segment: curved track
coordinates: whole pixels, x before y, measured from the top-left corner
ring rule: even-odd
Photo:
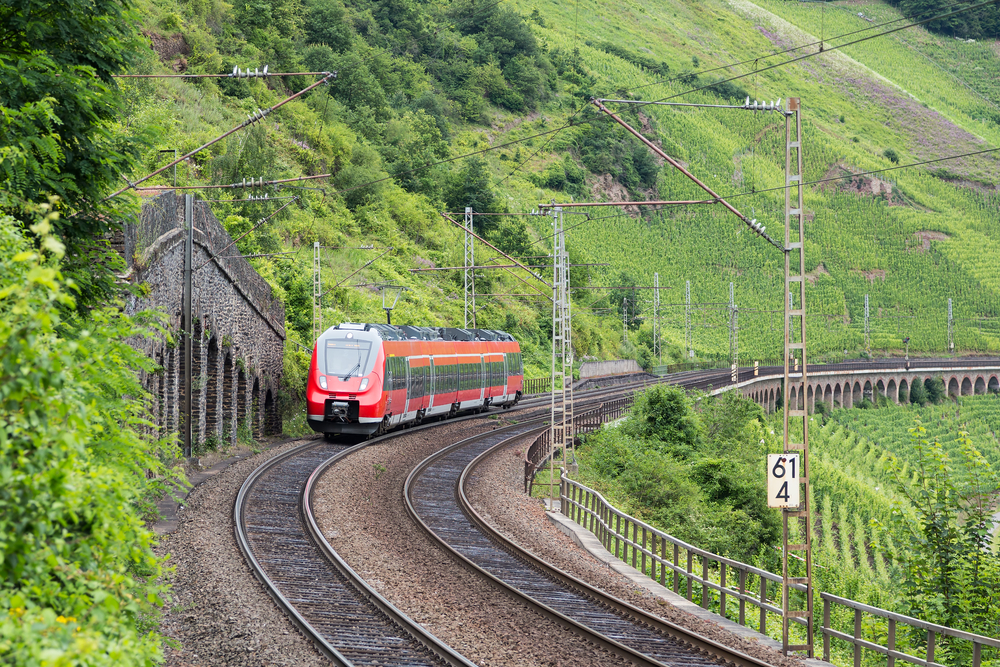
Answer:
[[[542,562],[497,534],[472,510],[465,498],[463,483],[469,469],[490,451],[546,427],[539,421],[533,421],[463,440],[429,457],[412,472],[406,484],[405,495],[410,515],[469,569],[488,578],[505,593],[525,601],[541,613],[575,632],[586,640],[635,664],[704,667],[726,664],[748,667],[763,667],[765,663],[651,615],[623,601],[611,597],[567,574]]]
[[[327,443],[309,444],[291,450],[260,467],[245,482],[238,495],[235,507],[235,527],[237,540],[254,573],[264,584],[273,598],[328,658],[338,665],[396,665],[419,666],[458,665],[470,667],[470,663],[439,642],[374,592],[344,562],[329,558],[302,513],[302,490],[310,477],[320,465],[349,446]]]
[[[312,483],[332,459],[347,452],[352,445],[312,441],[265,463],[248,478],[239,492],[234,510],[237,541],[252,569],[284,611],[336,665],[472,665],[428,634],[369,587],[326,544],[309,512]],[[427,460],[412,477],[408,496],[413,515],[436,535],[453,544],[454,551],[468,567],[479,567],[511,596],[527,594],[538,611],[586,636],[588,640],[637,664],[706,666],[724,663],[761,666],[759,661],[697,638],[620,601],[603,597],[598,591],[522,553],[496,535],[468,508],[463,509],[460,481],[467,467],[486,451],[512,437],[520,437],[541,426],[541,421],[527,422],[458,443]],[[701,389],[730,383],[729,369],[681,372],[660,381]],[[580,403],[619,395],[644,385],[640,383],[576,394]],[[547,414],[549,399],[545,396],[525,400],[516,412]],[[821,367],[830,370],[851,370],[901,366],[892,362],[868,364],[839,364]],[[913,363],[941,365],[969,364],[969,360],[938,360]],[[780,367],[760,368],[760,375],[780,374]],[[740,372],[740,380],[751,378],[752,369]],[[398,437],[394,433],[377,440]]]

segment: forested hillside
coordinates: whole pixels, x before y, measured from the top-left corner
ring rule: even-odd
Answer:
[[[855,356],[863,351],[863,295],[870,294],[874,353],[901,348],[907,335],[913,351],[943,352],[947,341],[947,299],[953,298],[957,350],[1000,349],[997,283],[993,266],[998,161],[992,152],[905,168],[900,166],[991,149],[1000,139],[994,7],[956,14],[954,6],[765,2],[678,3],[667,7],[628,2],[617,12],[600,3],[352,2],[309,0],[259,3],[162,2],[142,4],[144,34],[153,46],[133,67],[134,72],[216,73],[268,65],[271,71],[337,71],[336,81],[196,156],[178,170],[178,183],[223,183],[333,173],[313,190],[283,188],[304,198],[298,208],[240,243],[245,254],[300,249],[295,255],[253,260],[287,301],[288,319],[301,344],[310,342],[311,245],[395,248],[343,284],[342,280],[379,253],[363,250],[324,251],[325,321],[382,319],[378,282],[409,286],[395,320],[454,324],[462,319],[460,271],[412,272],[408,270],[461,265],[461,235],[438,212],[528,213],[540,202],[700,198],[701,191],[588,105],[590,96],[716,103],[800,97],[804,108],[806,180],[819,182],[807,194],[810,331],[814,356]],[[692,282],[694,348],[702,356],[728,351],[728,282],[735,282],[742,356],[751,359],[779,354],[781,256],[748,234],[719,206],[651,210],[592,209],[593,222],[567,217],[572,261],[611,265],[573,270],[575,285],[649,285],[658,271],[665,305],[682,303],[685,280]],[[783,122],[776,113],[622,105],[624,116],[780,239],[783,217]],[[136,177],[164,162],[163,148],[188,151],[316,79],[302,76],[264,79],[131,80],[123,83],[131,101],[129,124],[161,129]],[[648,291],[577,291],[574,329],[577,357],[635,356],[651,364],[652,298]],[[544,373],[550,313],[545,298],[488,296],[478,301],[477,325],[509,329],[527,343],[529,372]],[[476,229],[507,252],[534,260],[550,251],[547,219],[523,216],[481,216]],[[666,305],[663,312],[665,362],[683,357],[683,307]],[[882,32],[911,22],[900,11],[919,20],[951,12],[952,17],[887,35],[770,70],[784,60]],[[492,295],[534,291],[505,271],[480,271],[476,292]],[[246,231],[269,207],[217,204],[218,214],[234,232]],[[289,371],[301,370],[302,355],[289,350]],[[622,344],[622,308],[633,334]],[[806,49],[767,57],[805,43]],[[170,172],[153,181],[166,186]]]

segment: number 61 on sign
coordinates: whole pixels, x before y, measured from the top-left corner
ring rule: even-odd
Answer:
[[[798,507],[800,503],[800,454],[769,454],[767,458],[768,481],[767,486],[768,506],[775,508],[787,508]]]

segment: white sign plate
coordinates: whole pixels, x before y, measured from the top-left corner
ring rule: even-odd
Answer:
[[[800,455],[796,453],[785,453],[783,454],[769,454],[767,458],[767,484],[768,506],[775,508],[794,508],[800,505]]]

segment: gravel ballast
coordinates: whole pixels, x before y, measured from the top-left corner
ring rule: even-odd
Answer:
[[[238,490],[248,475],[266,460],[302,443],[295,441],[236,463],[194,489],[179,512],[175,531],[161,537],[157,553],[170,555],[167,565],[175,569],[167,577],[172,586],[173,597],[162,617],[161,632],[177,646],[166,648],[166,665],[173,667],[216,665],[281,665],[310,667],[329,664],[286,617],[251,573],[234,538],[233,507]]]
[[[661,618],[694,631],[707,638],[779,667],[802,667],[802,661],[793,657],[786,657],[758,643],[738,636],[712,623],[693,616],[631,583],[627,578],[611,569],[578,545],[549,521],[541,501],[528,497],[523,491],[523,453],[531,439],[525,440],[504,448],[481,464],[470,480],[467,495],[477,512],[508,539],[552,565],[612,595]]]
[[[437,427],[364,448],[331,467],[319,482],[315,498],[315,512],[322,531],[336,551],[381,594],[408,615],[468,659],[483,667],[577,665],[582,667],[625,664],[618,659],[580,641],[578,637],[496,590],[492,585],[466,571],[417,529],[405,511],[401,489],[409,472],[424,458],[450,443],[493,428],[498,422],[485,419]]]

